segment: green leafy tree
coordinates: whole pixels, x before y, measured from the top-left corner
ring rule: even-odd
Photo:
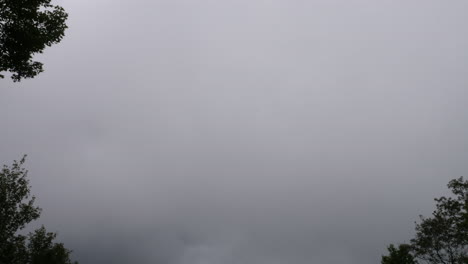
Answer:
[[[30,258],[30,264],[72,264],[72,261],[70,259],[70,255],[71,251],[65,248],[62,243],[54,243],[53,241],[56,237],[56,233],[47,232],[45,228],[41,226],[41,228],[30,234],[29,237],[28,251]]]
[[[417,262],[414,258],[414,257],[411,253],[411,246],[406,244],[400,244],[397,249],[392,243],[388,248],[389,254],[388,256],[382,256],[381,264],[417,264]]]
[[[26,236],[18,233],[30,222],[39,218],[41,212],[40,208],[34,205],[35,200],[34,196],[30,196],[30,188],[26,170],[22,166],[25,161],[25,156],[19,162],[15,160],[12,166],[4,166],[0,172],[0,264],[72,264],[70,257],[71,251],[67,249],[60,243],[55,243],[56,234],[48,232],[42,227]]]
[[[404,248],[395,249],[392,245],[389,248],[390,255],[382,257],[382,264],[405,263],[413,263],[411,262],[397,262],[399,256],[406,255],[430,264],[468,264],[468,182],[462,177],[449,181],[448,187],[454,195],[451,197],[445,197],[435,198],[437,208],[433,211],[432,216],[427,218],[420,216],[421,220],[416,226],[416,236],[411,240],[410,245],[405,245]]]
[[[434,264],[455,264],[468,263],[467,259],[468,255],[468,181],[464,181],[462,177],[449,182],[448,187],[454,195],[454,197],[446,197],[436,198],[436,210],[432,213],[432,217],[427,218],[421,217],[421,222],[416,225],[416,236],[411,241],[414,254],[418,258]]]
[[[50,0],[0,0],[0,78],[4,78],[3,72],[11,72],[13,81],[19,81],[23,78],[32,78],[43,71],[43,63],[32,60],[33,54],[42,53],[45,48],[61,41],[64,35],[64,32],[67,27],[65,23],[67,18],[67,14],[62,7],[52,5]]]

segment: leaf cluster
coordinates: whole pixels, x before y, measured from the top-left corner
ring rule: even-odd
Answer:
[[[16,82],[24,78],[32,78],[43,71],[43,63],[32,60],[33,54],[42,53],[45,48],[61,41],[67,27],[65,23],[68,15],[62,7],[52,5],[50,0],[0,0],[0,72],[12,72],[12,79]],[[4,78],[4,75],[0,74],[0,78]]]
[[[417,263],[413,256],[411,254],[411,246],[406,244],[400,244],[397,249],[392,243],[388,248],[389,254],[388,256],[383,256],[382,259],[381,263],[384,264],[415,264]]]
[[[19,161],[14,161],[12,166],[3,166],[0,172],[0,264],[72,264],[70,257],[71,251],[65,248],[62,243],[55,243],[56,234],[47,231],[42,227],[27,235],[18,234],[28,223],[39,218],[41,212],[40,208],[34,205],[35,197],[30,195],[30,188],[27,176],[28,171],[22,167],[25,161],[25,156]]]
[[[462,177],[449,181],[448,188],[452,191],[453,197],[445,197],[435,198],[436,208],[433,212],[431,217],[426,218],[420,215],[420,222],[416,224],[416,234],[408,246],[410,250],[403,252],[407,255],[416,259],[432,264],[464,264],[468,263],[468,182]],[[394,259],[392,253],[394,249],[389,247],[389,256],[382,256],[382,264],[388,264],[394,262],[383,262],[390,258]]]

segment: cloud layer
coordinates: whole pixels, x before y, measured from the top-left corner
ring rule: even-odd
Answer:
[[[418,214],[430,214],[433,197],[445,194],[447,180],[467,174],[468,120],[467,102],[468,39],[466,31],[468,5],[466,1],[208,1],[137,1],[59,1],[70,13],[68,34],[60,45],[48,49],[41,57],[47,70],[37,78],[16,84],[3,80],[0,86],[0,117],[3,123],[0,158],[5,164],[27,152],[32,189],[44,211],[40,222],[57,232],[81,263],[253,264],[272,263],[334,263],[378,264],[387,244],[409,241]]]

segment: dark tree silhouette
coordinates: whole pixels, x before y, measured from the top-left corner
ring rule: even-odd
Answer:
[[[382,256],[381,264],[415,264],[417,263],[411,253],[411,246],[406,244],[400,244],[397,249],[395,246],[391,244],[388,248],[389,254],[388,256]]]
[[[461,177],[460,178],[449,181],[448,187],[454,195],[451,197],[442,197],[434,199],[436,202],[436,208],[433,212],[431,217],[426,218],[422,216],[420,223],[416,223],[416,235],[411,241],[407,254],[411,254],[413,257],[426,263],[435,264],[468,264],[468,182]],[[382,260],[391,258],[395,248],[389,248],[390,256],[384,256]],[[382,262],[383,264],[392,263],[394,262]]]
[[[43,64],[32,60],[33,54],[42,53],[45,48],[61,41],[64,35],[64,32],[67,27],[65,23],[67,18],[67,14],[62,7],[52,5],[50,0],[0,0],[0,78],[4,78],[3,72],[11,72],[13,81],[17,82],[24,78],[32,78],[43,71]]]
[[[12,166],[4,166],[0,172],[0,264],[72,264],[70,257],[71,251],[67,249],[60,243],[52,242],[56,237],[56,233],[50,233],[43,227],[31,233],[27,236],[18,234],[27,224],[39,218],[41,209],[34,205],[35,198],[30,196],[30,188],[26,170],[22,166],[25,161],[25,157],[19,161],[14,161]]]
[[[464,181],[462,177],[449,182],[448,187],[454,195],[454,197],[446,197],[436,198],[436,208],[431,217],[427,218],[421,217],[421,223],[416,225],[416,236],[411,242],[415,256],[430,263],[453,264],[468,263],[467,259],[468,253],[468,181]]]

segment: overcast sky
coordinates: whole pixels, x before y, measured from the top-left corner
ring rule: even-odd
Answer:
[[[388,244],[410,241],[419,214],[429,215],[433,208],[433,198],[447,193],[446,183],[451,179],[468,174],[468,0],[414,0],[287,0],[63,0],[54,2],[63,5],[70,14],[65,40],[36,58],[45,63],[45,72],[34,79],[15,84],[6,79],[0,81],[0,161],[7,164],[27,152],[32,190],[44,212],[37,224],[44,224],[74,251],[74,258],[85,264],[277,264],[378,264]]]

